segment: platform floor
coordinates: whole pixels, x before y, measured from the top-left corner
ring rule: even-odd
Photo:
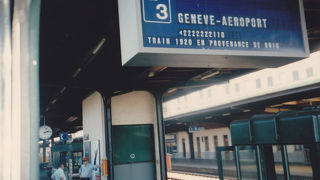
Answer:
[[[194,159],[172,159],[172,170],[174,171],[187,172],[206,174],[218,175],[218,171],[217,162],[216,160]],[[312,176],[312,170],[311,165],[290,164],[290,170],[291,176],[294,176],[299,178],[300,179],[310,179]],[[234,161],[232,160],[225,160],[224,162],[223,160],[223,165],[225,177],[234,178],[236,178],[236,166]],[[256,165],[253,161],[249,161],[247,162],[242,162],[242,174],[247,174],[250,176],[255,176],[256,172]],[[283,169],[282,164],[276,164],[276,173],[280,176],[284,175],[283,174]]]
[[[187,174],[186,174],[182,172],[168,172],[167,174],[168,180],[219,180],[219,178],[217,177],[209,177],[201,175]]]

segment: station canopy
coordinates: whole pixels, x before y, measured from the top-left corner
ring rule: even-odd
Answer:
[[[208,86],[217,83],[227,81],[232,78],[258,69],[213,68],[187,68],[153,67],[125,67],[121,65],[120,39],[117,0],[47,0],[42,2],[40,28],[40,101],[42,118],[40,124],[45,119],[47,124],[53,127],[55,133],[67,131],[72,132],[82,129],[82,100],[92,92],[97,90],[103,93],[107,96],[112,96],[133,90],[164,90],[164,100],[176,97]],[[320,49],[320,26],[319,22],[320,12],[320,1],[316,0],[304,0],[304,9],[306,20],[308,37],[311,53]]]

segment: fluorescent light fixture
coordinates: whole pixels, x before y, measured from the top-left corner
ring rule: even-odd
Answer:
[[[72,122],[78,119],[78,117],[76,116],[70,116],[67,120],[67,122]]]
[[[148,77],[150,78],[155,76],[155,72],[152,71],[148,73]]]
[[[158,71],[161,72],[166,69],[167,69],[167,67],[163,67]]]
[[[114,94],[117,94],[121,92],[122,91],[115,91]]]
[[[78,76],[81,70],[81,68],[78,68],[74,73],[72,76],[74,78]]]
[[[92,54],[96,54],[101,48],[105,42],[107,40],[104,38],[102,38],[100,42],[98,44],[94,49],[92,52]]]
[[[204,119],[208,120],[206,119],[212,119],[212,116],[206,116]]]
[[[229,113],[224,113],[226,114],[222,114],[222,116],[228,116],[232,114]]]
[[[275,104],[277,105],[272,105],[269,107],[275,108],[276,107],[280,107],[284,105],[282,104]]]
[[[173,88],[169,90],[168,89],[168,93],[171,93],[177,90],[177,88]]]
[[[64,92],[67,88],[68,87],[63,87],[60,91],[61,94],[64,93]]]
[[[214,72],[201,77],[201,80],[203,80],[214,76],[219,74],[220,72],[221,71],[216,71]]]
[[[53,99],[51,102],[51,104],[55,104],[57,100],[58,99]]]
[[[252,110],[248,109],[244,109],[246,110],[243,110],[243,112],[250,112]]]

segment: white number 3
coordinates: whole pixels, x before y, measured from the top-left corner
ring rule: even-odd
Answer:
[[[164,4],[158,4],[156,7],[157,10],[160,10],[160,13],[156,13],[157,18],[161,20],[166,20],[168,17],[168,9],[166,5]]]

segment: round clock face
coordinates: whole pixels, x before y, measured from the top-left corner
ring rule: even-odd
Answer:
[[[51,137],[53,132],[51,128],[50,127],[45,125],[46,126],[41,126],[39,130],[39,135],[40,139],[41,139],[45,140],[50,138]]]

